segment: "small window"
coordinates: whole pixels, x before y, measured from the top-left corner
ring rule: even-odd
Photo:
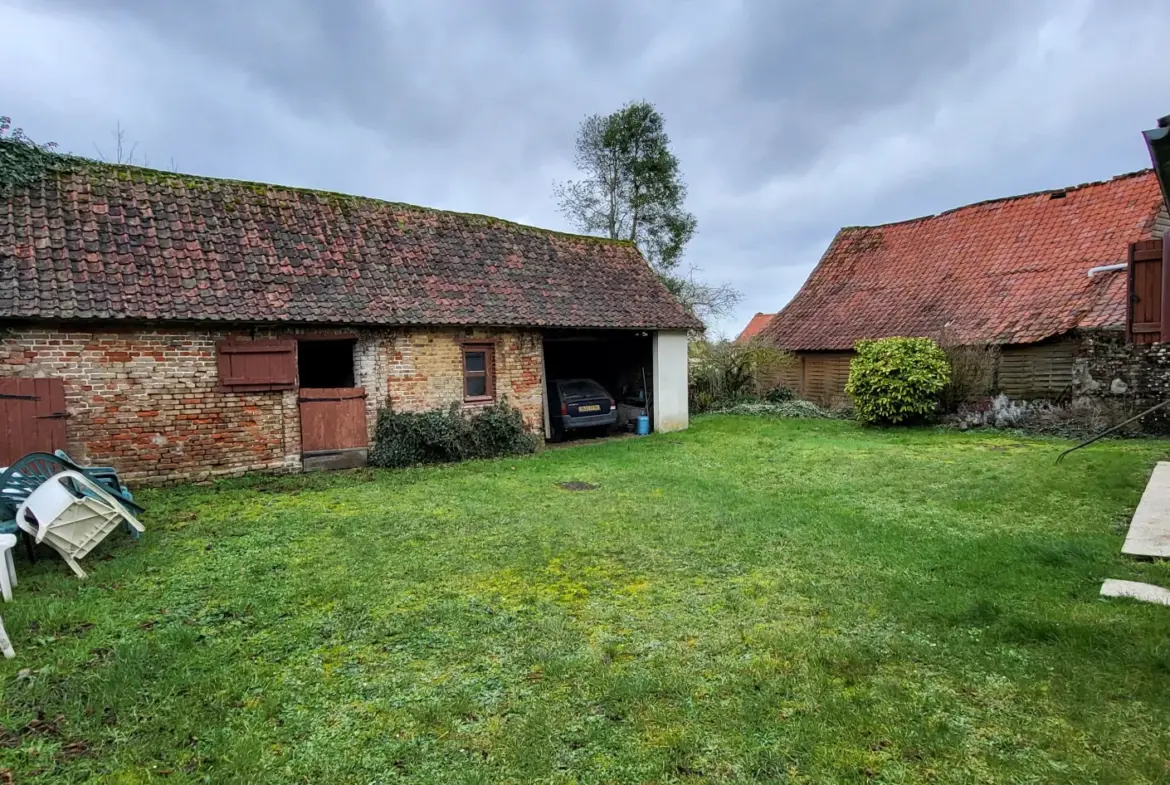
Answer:
[[[494,396],[493,371],[493,349],[491,345],[469,344],[463,346],[464,401],[480,401],[491,400]]]

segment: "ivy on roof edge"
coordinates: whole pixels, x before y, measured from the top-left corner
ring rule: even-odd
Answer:
[[[26,136],[20,128],[9,133],[10,121],[8,117],[0,117],[0,195],[8,196],[17,188],[28,187],[44,180],[54,173],[74,169],[80,159],[54,152],[55,143],[37,144]]]

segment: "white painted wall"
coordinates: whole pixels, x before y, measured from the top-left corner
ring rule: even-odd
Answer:
[[[659,331],[654,334],[653,345],[653,426],[655,431],[663,432],[687,429],[689,422],[688,397],[688,334],[684,331]]]

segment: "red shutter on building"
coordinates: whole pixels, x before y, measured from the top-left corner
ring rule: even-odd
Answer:
[[[233,392],[252,392],[294,389],[296,385],[296,342],[287,340],[271,340],[239,341],[229,340],[217,342],[217,356],[220,388]]]
[[[1130,245],[1127,272],[1128,287],[1126,332],[1128,340],[1133,343],[1144,344],[1154,343],[1166,340],[1170,335],[1164,335],[1164,330],[1170,333],[1170,325],[1163,319],[1163,312],[1168,304],[1164,299],[1165,278],[1167,274],[1163,261],[1164,249],[1162,239],[1139,241]]]

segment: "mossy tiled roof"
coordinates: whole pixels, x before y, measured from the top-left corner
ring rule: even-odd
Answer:
[[[278,186],[180,175],[139,168],[82,162],[0,196],[0,318],[19,319],[334,323],[377,325],[506,325],[572,328],[695,328],[699,325],[668,292],[632,244],[565,234],[486,217],[429,209],[359,197]]]

